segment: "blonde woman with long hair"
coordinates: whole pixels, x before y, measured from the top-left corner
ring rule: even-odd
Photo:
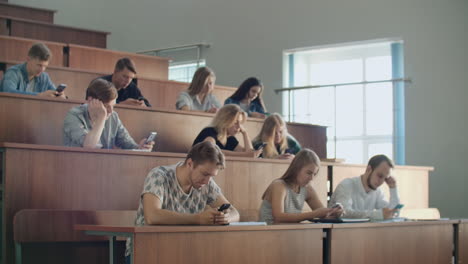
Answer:
[[[262,157],[265,158],[293,159],[295,154],[302,150],[300,145],[295,138],[288,133],[286,124],[282,117],[279,114],[275,113],[266,118],[260,132],[257,136],[253,141],[253,145],[255,149],[259,149],[264,144],[263,150]]]
[[[243,125],[247,118],[247,114],[237,105],[231,104],[222,107],[217,113],[209,126],[204,128],[194,140],[193,145],[205,141],[209,141],[219,146],[224,154],[228,155],[252,157],[257,157],[261,154],[261,150],[255,151],[248,135]],[[235,136],[239,133],[241,133],[244,141],[244,147],[241,146]]]
[[[194,75],[191,83],[187,90],[180,93],[177,99],[176,106],[177,110],[196,111],[201,111],[205,112],[216,113],[221,106],[219,102],[213,94],[215,82],[216,78],[214,72],[210,68],[206,67],[198,68]]]
[[[288,223],[295,222],[295,223],[314,218],[335,218],[341,216],[343,212],[342,207],[332,208],[325,208],[311,184],[312,180],[317,177],[320,167],[320,160],[316,153],[309,149],[302,149],[295,157],[292,161],[289,167],[282,177],[273,181],[266,190],[262,197],[262,203],[259,212],[259,219],[270,224],[275,223]],[[305,201],[313,211],[310,212],[302,212]]]

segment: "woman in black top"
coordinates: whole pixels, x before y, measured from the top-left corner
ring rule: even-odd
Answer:
[[[209,141],[216,144],[222,149],[224,154],[236,156],[257,157],[261,154],[261,150],[257,151],[253,149],[252,144],[248,135],[242,124],[246,121],[247,116],[238,105],[230,104],[222,107],[217,113],[209,127],[204,128],[194,140],[193,145],[205,141]],[[242,133],[244,146],[241,146],[235,136],[235,134]]]

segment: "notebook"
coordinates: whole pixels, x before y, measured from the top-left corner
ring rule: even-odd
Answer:
[[[371,220],[368,218],[343,218],[329,219],[316,218],[308,220],[315,223],[357,223],[368,222]]]

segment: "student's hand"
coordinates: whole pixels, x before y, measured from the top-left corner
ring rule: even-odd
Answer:
[[[217,113],[218,110],[220,110],[216,107],[213,107],[211,108],[205,112],[212,113]]]
[[[398,210],[398,209],[383,208],[382,210],[383,214],[383,218],[386,219],[390,219],[394,217]]]
[[[326,217],[327,218],[338,218],[342,216],[344,212],[344,211],[341,205],[340,206],[335,208],[330,208],[332,209]]]
[[[133,98],[129,98],[123,101],[119,102],[119,104],[127,105],[138,106],[146,106],[143,100],[138,100]]]
[[[276,158],[281,159],[290,160],[294,159],[295,155],[293,154],[287,153],[285,153],[280,155]]]
[[[102,101],[93,98],[93,99],[88,100],[88,111],[92,121],[100,122],[105,120],[107,116],[107,112]]]
[[[46,91],[45,91],[41,93],[38,94],[38,96],[45,97],[54,97],[55,99],[56,95],[56,91],[54,90],[48,90]]]
[[[68,98],[64,92],[64,91],[60,92],[55,92],[56,99],[57,98],[68,99]]]
[[[215,223],[215,217],[221,213],[216,210],[217,209],[212,208],[208,208],[203,212],[198,214],[197,216],[198,220],[198,224],[203,225],[211,225]]]
[[[256,112],[252,112],[251,111],[250,116],[256,118],[260,118],[264,119],[265,117],[265,115],[261,113]]]
[[[147,138],[143,138],[139,143],[139,149],[145,149],[151,151],[152,151],[153,147],[155,143],[156,142],[152,141],[147,144],[145,144]]]
[[[396,179],[392,176],[390,176],[386,178],[385,181],[389,188],[395,188],[396,186]]]
[[[324,218],[328,217],[333,210],[332,208],[319,208],[315,210],[313,210],[314,218]]]
[[[214,223],[214,224],[221,225],[226,225],[230,223],[230,217],[229,212],[230,214],[231,209],[227,209],[222,212],[218,212],[219,214],[215,216]]]
[[[263,152],[263,148],[256,150],[253,151],[253,156],[254,158],[258,158]]]

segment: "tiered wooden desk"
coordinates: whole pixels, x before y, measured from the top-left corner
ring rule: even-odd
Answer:
[[[54,15],[57,11],[53,10],[39,8],[36,8],[18,5],[4,2],[0,1],[0,15],[8,16],[13,17],[20,17],[27,18],[31,20],[42,21],[42,22],[53,23],[54,21]]]
[[[13,216],[22,209],[57,209],[80,210],[137,210],[144,180],[149,171],[156,166],[174,164],[185,159],[185,154],[165,153],[148,153],[119,150],[87,150],[80,148],[74,148],[19,144],[4,143],[0,144],[2,159],[2,178],[1,184],[2,196],[2,233],[3,237],[2,256],[6,256],[7,261],[11,261],[13,249]],[[240,210],[242,221],[251,221],[257,219],[262,194],[272,180],[280,177],[287,169],[289,162],[280,160],[254,159],[226,157],[226,169],[222,171],[214,179],[223,191],[228,200]],[[327,187],[327,167],[322,167],[319,175],[313,183],[323,203],[326,203]]]
[[[72,43],[82,45],[86,45],[103,48],[106,48],[107,38],[108,32],[104,32],[100,31],[83,29],[59,25],[49,23],[26,19],[2,15],[0,18],[0,35],[4,35],[28,38],[66,43]]]
[[[11,142],[56,145],[63,145],[63,121],[67,112],[73,107],[84,102],[75,100],[47,99],[35,96],[1,93],[0,98],[0,137],[0,142]],[[156,108],[146,108],[118,105],[115,109],[123,123],[133,137],[137,141],[147,136],[150,131],[158,131],[155,150],[167,152],[187,153],[195,138],[202,129],[209,125],[214,115],[200,112],[189,112]],[[304,124],[288,123],[289,132],[298,139],[302,146],[312,148],[322,158],[326,158],[326,127]],[[264,120],[252,118],[248,120],[245,126],[252,139],[259,133]]]
[[[5,70],[13,65],[17,64],[22,63],[26,60],[27,56],[29,50],[33,44],[39,42],[34,40],[24,38],[5,36],[0,35],[0,46],[2,47],[0,50],[0,57],[1,63],[12,61],[12,63],[3,65],[2,70]],[[67,61],[68,59],[66,55],[64,55],[64,51],[66,44],[57,42],[45,41],[41,41],[51,50],[52,56],[49,62],[49,66],[59,66],[57,67],[67,66]]]

